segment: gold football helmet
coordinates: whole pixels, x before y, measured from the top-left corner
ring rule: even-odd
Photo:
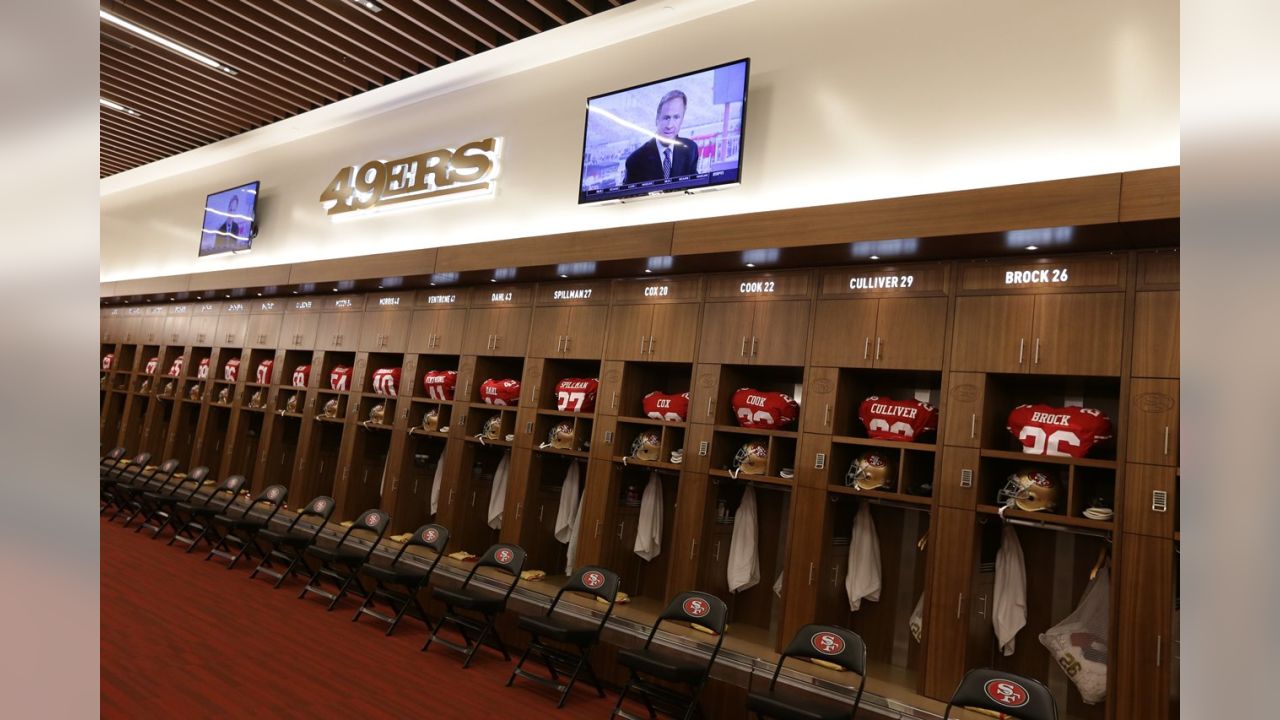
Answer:
[[[338,414],[339,402],[337,398],[333,398],[327,401],[323,407],[323,416],[327,418],[336,418]]]
[[[219,392],[217,398],[218,403],[223,404],[230,404],[230,395],[231,387],[223,387]]]
[[[655,461],[659,460],[660,454],[660,439],[658,433],[651,431],[643,431],[635,439],[632,444],[630,456],[635,459],[650,461]]]
[[[1005,485],[998,493],[997,504],[1029,512],[1052,510],[1057,506],[1060,492],[1060,485],[1057,479],[1044,471],[1025,467],[1009,476]]]
[[[378,403],[370,408],[368,418],[368,422],[375,424],[384,424],[385,414],[386,407],[384,403]]]
[[[297,412],[298,406],[298,393],[293,393],[287,399],[285,407],[286,412],[292,413]]]
[[[545,446],[558,449],[569,450],[573,449],[574,434],[573,427],[569,422],[560,422],[553,426],[549,432],[547,442]]]
[[[768,452],[767,444],[761,440],[749,440],[737,452],[732,462],[731,472],[735,477],[739,474],[756,475],[765,475],[767,470]]]
[[[423,430],[430,432],[438,431],[439,415],[438,409],[432,408],[423,415],[421,426]]]
[[[855,487],[860,490],[869,490],[887,488],[891,486],[892,467],[887,454],[879,451],[869,450],[858,455],[851,464],[845,476],[845,485]]]
[[[501,413],[496,413],[485,421],[482,433],[482,439],[489,441],[496,441],[501,439],[501,433],[502,417]]]

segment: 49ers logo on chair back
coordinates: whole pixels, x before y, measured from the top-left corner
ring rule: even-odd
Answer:
[[[156,356],[149,359],[145,366],[144,372],[148,375],[153,375],[157,369],[159,364],[159,360]]]
[[[916,400],[899,400],[874,396],[864,399],[859,408],[859,416],[870,438],[899,441],[916,441],[925,433],[937,430],[937,411],[935,407],[927,403]]]
[[[102,359],[102,365],[101,369],[104,371],[109,371],[112,367],[115,357],[113,353],[107,353]]]
[[[422,533],[421,538],[424,543],[434,543],[439,536],[438,530],[434,528],[428,528]]]
[[[481,387],[481,396],[484,403],[499,406],[513,406],[518,403],[520,392],[520,382],[513,379],[490,379],[485,380]]]
[[[689,393],[671,394],[666,394],[659,391],[649,393],[642,398],[642,405],[646,416],[652,419],[674,422],[684,422],[688,416],[689,398]]]
[[[782,429],[794,422],[798,415],[798,404],[788,395],[778,392],[742,388],[735,392],[731,402],[738,424],[743,427],[769,429]]]
[[[238,376],[238,372],[240,364],[240,359],[237,357],[228,360],[224,367],[224,380],[227,382],[236,382]]]
[[[450,370],[431,370],[424,375],[423,386],[428,398],[443,401],[453,401],[458,372]]]
[[[1014,708],[1026,705],[1029,701],[1029,694],[1023,686],[1017,682],[1007,679],[994,679],[987,682],[984,686],[984,692],[990,699],[1003,706]]]
[[[397,393],[401,375],[401,368],[380,368],[373,373],[372,378],[372,382],[373,392],[386,396],[395,396]]]
[[[197,379],[207,379],[209,374],[210,362],[210,358],[202,358],[199,363],[197,369]]]
[[[365,517],[365,526],[373,527],[377,525],[381,519],[379,513],[371,513]]]
[[[167,374],[170,377],[177,377],[181,376],[185,362],[183,356],[178,356],[173,362]]]
[[[514,559],[514,553],[508,548],[503,547],[495,551],[494,556],[495,561],[503,565],[509,564]]]
[[[703,598],[697,597],[690,597],[684,601],[682,607],[686,615],[693,617],[702,617],[707,615],[710,610],[710,606]]]
[[[1067,407],[1057,408],[1042,404],[1017,406],[1009,415],[1007,429],[1021,442],[1023,453],[1041,455],[1083,457],[1097,442],[1111,439],[1111,422],[1100,410],[1078,407]]]
[[[307,365],[300,365],[295,368],[292,377],[292,387],[303,388],[308,387],[311,368],[309,364]]]
[[[350,390],[351,368],[344,365],[337,365],[331,371],[329,381],[331,390],[338,391],[345,391]]]
[[[274,364],[274,360],[262,360],[256,368],[256,383],[263,385],[270,384]]]
[[[812,636],[810,641],[813,648],[824,655],[834,656],[841,654],[845,648],[845,643],[843,638],[836,634],[826,631],[816,633]]]
[[[604,575],[597,571],[587,571],[582,576],[581,580],[584,586],[591,589],[597,589],[603,586],[605,580]]]
[[[565,378],[556,384],[557,409],[562,412],[593,412],[599,384],[598,379]]]

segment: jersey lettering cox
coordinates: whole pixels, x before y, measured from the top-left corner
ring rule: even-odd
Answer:
[[[768,429],[783,429],[795,421],[798,415],[798,404],[789,396],[784,393],[743,388],[736,391],[731,400],[737,422],[741,427]]]
[[[684,422],[687,418],[689,403],[689,393],[671,394],[666,394],[659,391],[653,391],[644,396],[642,400],[643,410],[648,418],[673,422]]]
[[[1042,404],[1017,406],[1008,417],[1007,430],[1017,438],[1025,454],[1078,457],[1084,457],[1093,446],[1099,442],[1111,439],[1111,422],[1100,410],[1075,407],[1057,408]]]
[[[556,384],[557,409],[562,412],[592,412],[594,409],[599,383],[598,379],[567,378]]]
[[[513,406],[517,404],[520,396],[520,382],[513,379],[496,379],[490,378],[481,385],[481,396],[484,403],[497,406]]]
[[[453,401],[457,378],[457,372],[449,370],[431,370],[424,375],[423,386],[428,398],[440,401]]]
[[[866,428],[869,438],[899,441],[914,441],[927,432],[937,430],[937,410],[932,405],[912,399],[903,401],[875,396],[871,396],[862,402],[859,408],[859,417]]]
[[[382,368],[373,372],[372,381],[373,392],[380,395],[387,396],[396,396],[401,375],[401,368]]]

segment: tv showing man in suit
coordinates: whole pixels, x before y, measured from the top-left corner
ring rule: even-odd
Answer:
[[[694,174],[697,170],[698,144],[688,138],[678,137],[687,108],[687,97],[681,90],[673,90],[663,95],[658,105],[655,124],[657,134],[651,139],[644,142],[627,157],[623,183],[628,184],[656,180],[665,180]]]

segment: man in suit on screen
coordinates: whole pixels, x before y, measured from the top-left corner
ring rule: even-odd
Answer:
[[[672,90],[664,95],[660,100],[655,121],[656,136],[641,145],[629,155],[625,163],[624,184],[648,181],[660,181],[696,173],[698,157],[698,144],[687,138],[679,137],[687,106],[687,99],[684,93],[678,90]]]

